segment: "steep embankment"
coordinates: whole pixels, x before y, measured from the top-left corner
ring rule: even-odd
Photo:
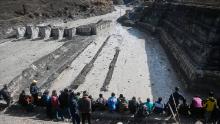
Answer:
[[[53,19],[57,18],[66,19],[74,19],[74,20],[79,18],[90,17],[92,16],[105,14],[110,12],[113,11],[113,7],[112,0],[61,0],[10,0],[1,0],[0,3],[0,38],[3,36],[8,36],[8,34],[12,33],[13,30],[11,29],[10,28],[16,25],[23,24],[32,23],[34,22],[45,21],[48,19]]]
[[[153,5],[148,7],[144,9],[142,17],[140,18],[140,22],[137,23],[137,26],[147,29],[153,32],[157,32],[161,40],[162,45],[163,45],[167,52],[171,57],[172,61],[180,74],[183,75],[190,87],[193,86],[199,87],[202,89],[206,89],[212,85],[212,90],[216,85],[220,86],[219,82],[220,78],[220,40],[220,15],[219,17],[220,8],[212,6],[191,4],[165,3],[154,3]]]

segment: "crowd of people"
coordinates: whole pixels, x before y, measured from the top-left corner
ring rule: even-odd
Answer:
[[[127,100],[121,93],[117,99],[115,92],[107,99],[101,93],[96,100],[84,90],[81,95],[80,91],[76,93],[72,90],[66,88],[60,92],[59,97],[56,90],[53,90],[51,96],[48,90],[46,90],[41,94],[37,85],[37,81],[34,79],[30,87],[30,94],[32,95],[27,95],[25,91],[20,94],[18,103],[25,108],[27,112],[32,112],[36,106],[40,106],[46,108],[46,113],[48,118],[53,119],[58,121],[68,119],[72,119],[72,123],[80,124],[80,120],[84,124],[86,120],[90,124],[91,124],[91,116],[93,111],[108,111],[113,114],[117,112],[118,113],[123,113],[128,112],[138,118],[142,118],[150,116],[151,114],[171,116],[175,118],[178,116],[184,116],[191,117],[204,120],[204,122],[219,122],[220,116],[220,108],[219,110],[220,103],[220,99],[216,99],[213,92],[209,92],[209,96],[206,100],[201,98],[197,95],[192,98],[190,105],[187,104],[186,100],[183,95],[179,92],[179,88],[177,86],[174,92],[170,96],[168,102],[165,104],[162,97],[159,97],[156,101],[152,101],[149,97],[146,101],[141,101],[141,99],[133,96],[131,100]],[[1,94],[4,94],[4,92],[8,92],[6,86],[1,90]]]

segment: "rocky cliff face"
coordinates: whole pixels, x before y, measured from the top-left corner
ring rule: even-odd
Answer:
[[[213,87],[217,85],[220,86],[220,30],[220,8],[216,7],[206,6],[202,6],[178,4],[159,4],[155,3],[151,6],[146,8],[143,15],[141,19],[142,25],[146,24],[145,27],[158,33],[161,39],[161,42],[174,62],[177,69],[183,75],[190,86],[200,86],[203,88],[211,84]]]
[[[121,5],[125,3],[124,2],[123,0],[113,0],[113,4],[117,5]]]
[[[110,12],[113,11],[113,5],[112,0],[0,0],[0,27],[1,27],[0,32],[0,36],[1,38],[1,34],[7,34],[5,30],[1,30],[2,29],[6,29],[14,25],[21,24],[25,24],[31,22],[37,22],[41,20],[58,18],[62,18],[75,19],[105,14]]]

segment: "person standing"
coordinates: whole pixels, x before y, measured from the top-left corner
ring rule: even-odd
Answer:
[[[78,107],[79,107],[77,101],[76,94],[73,93],[75,92],[71,92],[69,98],[70,113],[71,115],[73,124],[75,124],[76,121],[76,124],[80,124],[80,119]]]
[[[68,102],[69,98],[69,91],[66,87],[64,90],[64,92],[63,90],[59,96],[60,110],[61,108],[60,113],[61,118],[63,121],[65,116],[67,118],[70,119],[69,104],[68,105],[69,101]]]
[[[39,88],[38,88],[36,83],[39,82],[37,80],[33,80],[31,85],[30,86],[30,93],[34,100],[34,104],[37,105],[38,103],[38,98]]]
[[[203,106],[205,109],[204,118],[205,116],[205,122],[208,123],[211,119],[212,115],[214,111],[214,110],[218,108],[217,104],[217,100],[214,98],[214,94],[215,93],[211,92],[210,91],[209,96],[204,102]]]
[[[176,113],[179,106],[179,104],[180,100],[184,101],[186,99],[183,97],[184,96],[180,94],[179,91],[179,87],[175,87],[175,91],[170,95],[168,102],[169,105],[170,103],[171,109],[172,109],[174,113]]]
[[[52,116],[54,118],[57,120],[59,120],[58,113],[59,106],[59,102],[56,90],[54,90],[52,91],[51,102]]]
[[[91,124],[91,118],[92,106],[91,99],[89,98],[87,93],[83,93],[83,97],[79,100],[79,110],[81,114],[82,120],[82,124],[85,124],[86,119],[88,122],[88,124]]]
[[[46,111],[47,115],[48,118],[52,118],[51,111],[51,97],[49,95],[49,91],[47,90],[45,90],[42,97],[41,98],[41,105],[44,107],[46,107]]]

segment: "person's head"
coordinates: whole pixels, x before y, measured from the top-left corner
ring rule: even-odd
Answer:
[[[160,103],[162,101],[162,97],[159,97],[158,100]]]
[[[35,84],[39,81],[35,80],[32,80],[32,85],[37,85]]]
[[[88,97],[88,93],[87,92],[83,92],[83,97]]]
[[[114,97],[115,97],[115,93],[111,93],[111,96]]]
[[[135,98],[133,95],[132,100],[136,101],[136,96]]]
[[[123,98],[124,97],[122,93],[121,95],[120,93],[119,98]]]
[[[69,90],[66,88],[64,90],[65,93],[68,93]]]
[[[85,91],[83,91],[83,97],[85,93],[88,97],[88,93],[85,89]]]
[[[76,95],[79,96],[80,96],[80,92],[77,92]]]
[[[71,89],[70,88],[68,92],[71,93],[74,91]]]
[[[102,98],[103,96],[103,94],[99,94],[99,97]]]
[[[150,102],[150,98],[147,98],[147,102]]]
[[[43,94],[46,95],[48,95],[49,94],[49,90],[45,90]]]
[[[179,87],[175,87],[175,91],[178,92],[179,91]]]
[[[90,96],[89,94],[88,98],[93,99],[91,94]]]
[[[21,94],[26,94],[24,90],[22,90]]]
[[[73,96],[71,97],[75,96],[75,94],[73,90],[72,92],[69,92],[70,96]]]
[[[214,97],[214,92],[212,91],[210,91],[209,94],[210,97]]]
[[[62,90],[59,91],[61,95],[62,94],[65,92]]]
[[[3,87],[4,89],[8,89],[8,87],[5,83]]]
[[[57,96],[57,94],[56,90],[53,90],[52,92],[52,96]]]

